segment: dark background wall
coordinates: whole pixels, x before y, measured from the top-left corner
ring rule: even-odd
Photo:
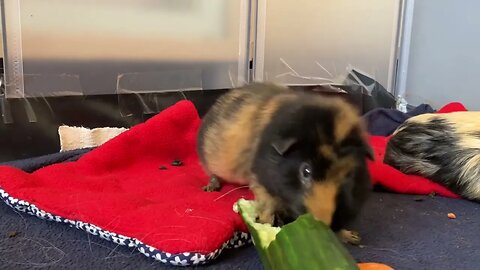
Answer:
[[[220,89],[218,90],[207,90],[161,93],[139,94],[71,96],[37,98],[0,100],[0,104],[4,104],[4,113],[0,119],[0,162],[22,159],[58,152],[60,150],[58,130],[59,125],[80,126],[89,128],[106,127],[123,127],[127,128],[145,121],[159,112],[181,100],[186,99],[191,101],[196,107],[200,116],[204,115],[219,96],[229,89]],[[313,86],[291,86],[295,91],[313,91],[322,95],[340,95],[364,112],[364,97],[344,94],[339,93],[323,87]]]
[[[63,124],[73,126],[81,126],[90,128],[103,127],[130,127],[136,124],[143,122],[157,113],[183,99],[191,100],[195,105],[200,115],[203,116],[207,110],[219,95],[227,90],[204,90],[179,93],[174,92],[161,94],[126,95],[100,95],[19,99],[0,100],[5,105],[0,120],[0,162],[26,158],[60,151],[58,127]]]

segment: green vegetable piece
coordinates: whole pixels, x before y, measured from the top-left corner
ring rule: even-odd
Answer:
[[[328,226],[321,222],[316,220],[309,214],[302,215],[297,220],[282,227],[274,227],[267,224],[256,223],[256,205],[255,201],[240,199],[236,205],[237,209],[245,222],[252,237],[254,244],[264,266],[267,270],[271,269],[280,270],[284,269],[293,270],[297,269],[308,270],[359,270],[358,266],[356,262],[344,246],[339,240],[336,235]]]

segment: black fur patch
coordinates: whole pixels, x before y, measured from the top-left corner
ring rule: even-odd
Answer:
[[[336,145],[336,152],[342,157],[353,154],[357,154],[361,156],[365,156],[372,160],[374,159],[374,155],[373,151],[368,143],[365,139],[360,136],[361,132],[360,128],[358,127],[354,127],[344,140],[339,144],[341,145]]]
[[[319,119],[333,119],[333,115],[331,111],[319,111],[313,114],[312,110],[318,108],[306,108],[299,105],[287,103],[280,107],[270,123],[265,129],[261,137],[257,153],[254,159],[252,171],[257,175],[259,183],[262,184],[281,205],[279,207],[280,212],[279,215],[286,219],[290,216],[296,217],[306,211],[303,202],[303,195],[305,191],[298,177],[300,164],[305,161],[311,162],[313,167],[312,175],[314,179],[322,179],[331,163],[326,159],[318,156],[318,148],[320,144],[315,126]],[[279,155],[271,145],[271,142],[279,139],[292,138],[297,138],[298,143],[283,156]],[[333,122],[326,120],[322,125],[327,126],[323,130],[333,130]],[[313,117],[317,114],[317,118]]]
[[[335,232],[345,228],[345,226],[351,223],[360,212],[364,203],[365,203],[368,198],[369,191],[371,190],[371,182],[364,155],[359,155],[357,165],[353,171],[349,174],[341,187],[337,200],[337,209],[334,214],[330,228]]]
[[[306,191],[299,179],[299,167],[302,162],[307,161],[313,165],[312,178],[317,181],[324,179],[333,161],[321,155],[319,151],[321,145],[329,145],[342,152],[344,145],[335,146],[334,130],[335,124],[335,116],[338,112],[333,107],[307,106],[297,101],[284,103],[279,109],[263,132],[253,164],[252,171],[257,175],[259,183],[263,185],[280,204],[277,210],[276,219],[276,224],[285,224],[294,220],[300,215],[306,212],[303,199]],[[355,172],[351,173],[340,190],[337,199],[338,206],[335,212],[333,224],[339,230],[354,218],[364,201],[369,188],[370,180],[365,163],[365,157],[360,150],[358,153],[351,153],[360,159]],[[299,142],[283,156],[279,155],[271,145],[271,142],[280,138],[284,139],[294,137]],[[357,141],[353,133],[345,145],[355,145]]]

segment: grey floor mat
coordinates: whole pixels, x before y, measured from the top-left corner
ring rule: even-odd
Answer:
[[[478,269],[480,264],[480,239],[478,232],[480,221],[479,209],[480,204],[463,200],[423,197],[376,192],[372,195],[361,217],[353,228],[362,233],[364,247],[348,247],[352,254],[358,261],[374,261],[386,263],[397,269]],[[156,262],[135,251],[92,236],[80,231],[57,223],[47,222],[25,214],[17,213],[3,203],[0,206],[0,269],[180,269]],[[261,264],[253,246],[223,252],[216,262],[206,267],[208,269],[262,269]],[[456,213],[457,219],[449,219],[446,215],[450,212]],[[8,237],[13,232],[17,232],[16,236]]]

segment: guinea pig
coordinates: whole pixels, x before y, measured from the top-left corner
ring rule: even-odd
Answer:
[[[401,125],[397,129],[392,135],[387,145],[384,162],[404,173],[423,176],[444,186],[467,199],[480,201],[480,112],[455,112],[443,114],[423,114],[410,118]]]
[[[249,186],[253,193],[258,206],[258,222],[281,226],[295,220],[298,216],[310,212],[312,216],[326,224],[346,242],[357,244],[360,240],[359,233],[343,229],[358,215],[371,189],[370,176],[366,166],[366,158],[373,158],[372,150],[368,143],[364,125],[355,108],[338,97],[327,97],[266,83],[254,83],[241,88],[232,89],[217,100],[204,117],[198,135],[197,151],[205,171],[211,176],[210,182],[203,190],[212,192],[218,190],[223,182]]]

